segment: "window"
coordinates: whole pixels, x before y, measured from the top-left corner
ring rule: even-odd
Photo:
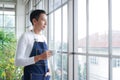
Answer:
[[[55,50],[60,51],[61,51],[61,8],[55,11]]]
[[[89,51],[90,53],[101,54],[108,54],[108,0],[89,0]],[[99,52],[97,51],[98,47],[100,49]],[[101,48],[107,49],[103,51],[104,50]]]
[[[89,67],[89,80],[99,80],[97,79],[102,80],[108,80],[108,59],[106,58],[100,57],[96,57],[98,58],[92,56],[92,57],[90,55],[89,59],[90,63],[88,67]],[[94,64],[99,63],[98,65],[93,65],[93,63],[96,63]],[[91,60],[92,58],[92,63],[91,64]],[[99,58],[99,60],[97,59]]]
[[[74,45],[75,49],[77,46],[77,52],[76,50],[75,55],[84,56],[86,57],[86,71],[87,71],[85,80],[109,80],[107,79],[115,80],[119,80],[120,78],[118,74],[120,74],[120,58],[119,60],[120,54],[120,48],[119,44],[120,38],[119,32],[120,34],[120,14],[119,8],[120,6],[120,1],[118,0],[78,0],[74,1],[75,12],[74,24],[76,25],[77,23],[77,27],[75,25],[74,27],[75,32],[77,33],[77,38],[75,35],[74,42],[77,39],[78,42],[79,43]],[[76,70],[75,74],[79,73]],[[75,64],[76,66],[78,65],[76,64]],[[80,63],[79,60],[78,62]],[[83,65],[85,64],[80,64]],[[76,20],[77,18],[77,22]],[[77,28],[77,32],[76,31]],[[76,60],[76,57],[75,58]]]
[[[15,12],[8,11],[4,11],[4,27],[15,27]]]
[[[78,32],[77,30],[78,34],[78,42],[77,47],[78,45],[77,49],[78,47],[78,52],[80,52],[85,53],[86,51],[86,0],[78,0],[77,6],[78,4],[78,10],[77,8],[78,14],[77,12],[78,16],[77,14],[78,18],[77,22],[78,20],[77,24],[78,22],[78,30],[77,28]]]
[[[52,71],[54,72],[52,78],[56,80],[67,80],[68,78],[68,65],[66,64],[68,61],[67,62],[68,58],[67,59],[68,55],[67,57],[68,52],[67,54],[68,50],[68,30],[67,32],[68,28],[68,21],[67,23],[68,19],[68,10],[67,12],[68,8],[67,7],[69,6],[65,5],[60,6],[62,5],[61,4],[59,0],[49,0],[49,14],[48,12],[49,16],[49,28],[48,26],[49,30],[49,49],[53,50],[57,51],[56,52],[52,59],[51,58],[51,63],[54,63],[50,65],[53,65],[51,66],[55,65],[56,66],[52,67]],[[57,5],[59,4],[60,4],[61,5]],[[59,6],[60,8],[57,7]],[[54,9],[53,7],[54,5]],[[53,2],[54,1],[56,2]]]
[[[76,24],[78,23],[77,32],[78,33],[77,36],[78,44],[75,44],[77,47],[77,55],[82,56],[80,55],[88,56],[88,58],[86,64],[87,65],[86,69],[88,73],[86,76],[87,77],[85,80],[89,79],[90,80],[107,80],[111,78],[111,76],[108,76],[113,74],[112,80],[116,80],[120,78],[118,76],[114,76],[120,71],[118,67],[114,67],[117,66],[119,66],[119,60],[113,60],[112,65],[113,63],[113,71],[111,71],[111,61],[108,61],[112,59],[108,56],[113,52],[113,55],[119,55],[119,40],[118,36],[119,32],[118,26],[119,16],[119,12],[118,8],[120,7],[118,4],[120,3],[118,0],[112,0],[112,6],[111,6],[111,1],[107,0],[77,0],[74,2],[75,8],[75,12],[76,10],[74,17],[77,13],[77,17],[75,17],[75,21],[77,18],[78,22],[77,21],[76,20],[74,24]],[[111,16],[110,10],[111,12],[111,7],[112,7],[112,14]],[[76,30],[76,27],[73,29]],[[112,49],[111,51],[111,47],[112,45]],[[75,40],[73,41],[76,41],[76,37]],[[110,22],[114,21],[113,22],[113,23]],[[112,41],[114,42],[109,42]],[[77,8],[75,7],[77,6]],[[110,17],[112,16],[112,18]],[[111,34],[112,32],[112,36]],[[76,4],[77,2],[77,5]],[[76,72],[77,74],[77,71]],[[111,73],[112,72],[114,73]],[[115,78],[116,77],[118,78]]]
[[[1,9],[0,12],[0,29],[4,29],[4,31],[11,32],[15,33],[15,5],[13,4],[14,5],[10,4],[12,5],[8,4],[1,4],[2,11]]]

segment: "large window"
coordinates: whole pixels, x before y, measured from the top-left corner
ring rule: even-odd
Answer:
[[[14,80],[14,79],[18,80],[19,76],[18,76],[20,73],[20,68],[19,70],[19,74],[18,72],[16,76],[17,68],[16,66],[15,68],[14,61],[15,52],[16,44],[16,36],[15,38],[16,34],[15,36],[16,31],[16,27],[15,22],[16,22],[15,17],[15,6],[14,2],[12,2],[14,0],[9,1],[8,3],[4,1],[7,1],[5,0],[0,0],[0,80],[5,80],[3,79],[10,80]],[[12,4],[8,4],[10,1],[11,3]]]
[[[74,7],[78,6],[75,9],[75,14],[77,14],[77,18],[75,17],[75,20],[76,18],[78,22],[75,22],[75,24],[78,23],[77,30],[78,28],[77,34],[78,37],[74,40],[75,42],[77,38],[78,44],[75,44],[74,48],[75,47],[77,46],[77,51],[74,52],[78,53],[74,55],[76,55],[83,56],[83,54],[86,58],[86,66],[85,68],[86,72],[86,76],[85,73],[84,72],[84,76],[78,75],[81,77],[77,80],[119,80],[120,78],[118,75],[120,71],[120,61],[119,57],[120,53],[120,48],[119,44],[120,38],[119,40],[120,34],[119,36],[120,28],[120,15],[119,17],[120,11],[119,12],[120,5],[120,1],[118,0],[77,0],[74,2],[75,6]],[[75,56],[75,62],[77,61],[80,63],[79,58],[77,60],[77,57]],[[75,74],[78,74],[78,71],[81,72],[81,70],[80,70],[77,71],[76,69]],[[80,66],[84,66],[84,64],[80,64],[79,64]],[[75,66],[78,66],[79,69],[78,63],[77,65],[76,63]],[[81,59],[84,61],[85,61],[82,57]],[[87,78],[83,78],[85,75],[86,77]]]
[[[67,55],[68,49],[68,30],[67,32],[68,28],[68,22],[67,22],[68,20],[67,9],[68,11],[67,6],[68,8],[67,4],[62,6],[61,5],[61,0],[49,0],[49,13],[50,11],[49,16],[49,28],[48,26],[49,30],[49,49],[54,50],[55,52],[55,54],[50,61],[51,61],[52,65],[51,63],[52,73],[53,71],[52,75],[52,79],[55,80],[67,80],[68,78],[68,65],[67,63],[68,61],[67,62],[68,58],[67,60],[68,55],[67,57],[68,53]],[[60,8],[57,7],[59,6]],[[53,66],[54,65],[56,66]]]
[[[33,0],[35,1],[29,0],[30,1],[28,5],[32,5],[33,9],[45,9],[45,3],[48,2],[47,10],[48,16],[48,25],[47,29],[48,33],[48,39],[49,49],[54,51],[55,54],[50,58],[50,62],[52,73],[52,80],[66,80],[68,79],[73,80],[72,78],[68,78],[68,76],[73,76],[74,80],[119,80],[120,78],[118,74],[120,74],[120,58],[119,60],[120,54],[120,48],[119,44],[120,38],[119,40],[120,24],[119,26],[120,20],[120,10],[119,12],[120,4],[119,6],[120,2],[119,0]],[[1,15],[4,14],[2,11],[0,13],[0,20],[4,20],[4,17],[2,16]],[[29,19],[29,13],[30,9],[29,9],[26,15],[26,19]],[[0,22],[0,27],[4,26],[4,22]],[[27,26],[30,26],[29,22],[26,22]],[[75,64],[71,66],[67,62]],[[67,71],[71,69],[72,70],[73,68],[74,72]],[[31,8],[30,6],[26,6],[26,8]],[[71,59],[71,62],[67,60]],[[71,56],[72,54],[72,58],[70,58]],[[73,20],[68,20],[71,19]],[[68,40],[71,39],[73,40]]]

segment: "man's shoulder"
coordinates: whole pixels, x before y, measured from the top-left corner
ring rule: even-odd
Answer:
[[[25,36],[27,36],[32,35],[31,31],[27,31],[22,34]]]
[[[28,39],[30,35],[31,37],[32,33],[29,31],[27,31],[25,32],[21,35],[21,38],[26,39]]]
[[[33,42],[34,40],[32,32],[28,31],[25,32],[21,35],[20,40],[24,40],[28,42],[32,42],[31,41]]]

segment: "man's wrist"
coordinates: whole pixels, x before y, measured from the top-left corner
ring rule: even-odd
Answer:
[[[34,61],[37,62],[40,60],[40,55],[38,55],[34,57]]]

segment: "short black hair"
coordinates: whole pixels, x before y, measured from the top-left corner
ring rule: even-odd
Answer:
[[[40,14],[45,14],[47,13],[43,10],[37,9],[36,10],[32,10],[31,14],[30,15],[30,20],[32,24],[33,25],[32,19],[33,21],[34,17],[37,21],[39,18]]]

